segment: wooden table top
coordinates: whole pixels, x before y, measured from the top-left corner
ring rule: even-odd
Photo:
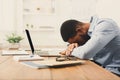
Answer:
[[[101,67],[90,61],[87,61],[83,64],[78,64],[78,65],[62,67],[54,68],[37,69],[29,67],[25,65],[23,65],[19,62],[15,61],[12,56],[0,56],[0,80],[120,80],[120,77],[117,76],[104,69]]]

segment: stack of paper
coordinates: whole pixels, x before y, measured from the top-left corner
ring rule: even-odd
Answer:
[[[35,61],[44,60],[44,58],[37,55],[31,55],[33,56],[29,55],[25,55],[23,56],[15,56],[12,58],[16,61]]]
[[[4,56],[9,56],[22,55],[29,55],[29,53],[23,50],[2,50],[2,51],[1,55]]]

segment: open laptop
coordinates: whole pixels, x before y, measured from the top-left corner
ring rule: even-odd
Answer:
[[[56,59],[60,57],[58,57],[56,58],[52,59],[54,58],[49,59],[51,58],[47,59],[49,58],[43,60],[35,61],[26,61],[20,62],[23,64],[33,68],[45,68],[54,67],[58,67],[63,66],[64,67],[65,66],[72,65],[76,64],[74,65],[79,64],[86,62],[82,60],[71,60],[65,61],[67,60],[60,62],[62,61],[57,61]],[[30,34],[28,30],[25,30],[25,31],[27,35],[27,36],[30,46],[33,56],[35,52],[36,55],[34,48],[31,38]],[[62,56],[58,53],[55,54],[51,53],[52,54],[45,52],[41,53],[43,52],[41,51],[42,52],[38,54],[41,56]]]
[[[31,37],[29,30],[25,29],[25,30],[28,40],[32,53],[32,54],[36,54],[44,57],[51,57],[49,56],[54,57],[60,56],[59,51],[60,53],[60,49],[56,50],[58,49],[54,50],[56,49],[50,49],[46,50],[48,49],[45,49],[41,50],[43,49],[39,50],[35,50],[34,47]]]

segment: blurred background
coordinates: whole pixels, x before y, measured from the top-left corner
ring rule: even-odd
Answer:
[[[6,35],[8,35],[12,33],[15,33],[24,37],[24,39],[19,43],[23,46],[27,46],[28,44],[28,42],[26,38],[25,29],[29,29],[31,34],[32,39],[35,46],[35,47],[40,46],[58,46],[56,47],[62,46],[66,46],[67,44],[68,43],[64,42],[63,41],[60,34],[60,27],[62,23],[66,20],[71,19],[75,19],[84,22],[89,22],[91,17],[91,16],[96,15],[101,18],[111,18],[117,22],[120,27],[120,18],[119,13],[120,15],[120,8],[119,10],[120,4],[119,6],[120,0],[0,0],[0,46],[2,46],[8,43],[6,40]]]

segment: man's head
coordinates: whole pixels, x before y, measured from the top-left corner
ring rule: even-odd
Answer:
[[[85,23],[75,20],[69,20],[65,21],[61,26],[61,30],[60,28],[61,34],[61,35],[63,39],[65,42],[74,43],[79,43],[77,44],[82,45],[88,40],[89,40],[90,37],[88,36],[87,32],[89,27],[89,23]]]

